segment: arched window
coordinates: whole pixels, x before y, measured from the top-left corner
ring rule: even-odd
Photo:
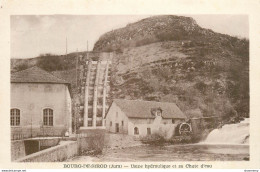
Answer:
[[[47,108],[43,110],[43,124],[46,126],[53,126],[53,110],[49,108]]]
[[[11,109],[11,113],[10,111],[11,115],[10,118],[11,126],[19,126],[20,124],[20,110],[18,109]]]
[[[139,135],[139,130],[136,126],[134,129],[134,133],[135,135]]]

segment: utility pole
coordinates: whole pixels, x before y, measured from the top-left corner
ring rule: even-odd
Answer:
[[[77,49],[76,53],[77,51],[76,56],[76,89],[78,86],[77,74],[78,72],[78,47]]]
[[[89,60],[88,53],[88,39],[87,42],[87,53],[86,51],[87,58],[86,56],[87,62]]]
[[[66,58],[67,56],[67,36],[66,38]]]
[[[31,115],[31,139],[33,137],[32,128],[32,120],[33,122],[32,117],[32,113]]]
[[[79,111],[78,107],[78,103],[76,101],[75,105],[74,116],[74,131],[76,134],[77,124],[77,116],[79,112],[78,109]],[[77,47],[76,60],[76,89],[77,93],[75,94],[78,94],[78,75],[77,77],[78,73],[78,49]]]
[[[87,53],[88,51],[88,40],[87,42]]]

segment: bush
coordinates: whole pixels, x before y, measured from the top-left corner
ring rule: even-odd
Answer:
[[[29,68],[28,64],[24,63],[20,65],[15,67],[15,71],[19,71],[24,70],[28,68]]]
[[[160,67],[156,69],[154,69],[152,70],[152,74],[155,75],[159,76],[161,78],[165,79],[167,81],[172,78],[173,74],[174,74],[172,70],[170,69],[172,68],[166,67]]]
[[[196,109],[191,109],[186,111],[185,114],[190,118],[196,118],[203,117],[203,115],[200,109],[198,108]]]
[[[153,133],[155,134],[148,135],[141,138],[142,143],[156,145],[164,144],[166,141],[162,135],[158,133]]]
[[[146,45],[151,43],[156,42],[153,38],[146,38],[136,41],[135,45],[136,47]]]
[[[63,65],[61,58],[60,60],[59,56],[48,54],[41,56],[37,62],[37,66],[38,66],[43,69],[47,71],[63,70],[64,68],[64,63]]]
[[[170,143],[175,144],[183,144],[194,143],[192,141],[192,137],[188,136],[177,136],[173,137],[170,141]]]
[[[200,81],[193,86],[201,92],[201,93],[205,94],[205,93],[207,89],[207,84],[206,84],[202,81]]]

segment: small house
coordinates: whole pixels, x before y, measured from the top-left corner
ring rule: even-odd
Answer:
[[[134,136],[143,136],[150,135],[156,133],[166,134],[171,136],[174,132],[174,130],[178,124],[185,121],[186,117],[183,112],[179,109],[175,103],[149,101],[133,100],[115,99],[109,109],[106,115],[106,130],[109,132],[126,134]]]

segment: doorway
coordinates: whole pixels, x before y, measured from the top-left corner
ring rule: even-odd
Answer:
[[[118,134],[119,130],[119,123],[116,123],[115,128],[116,126],[116,131]]]

